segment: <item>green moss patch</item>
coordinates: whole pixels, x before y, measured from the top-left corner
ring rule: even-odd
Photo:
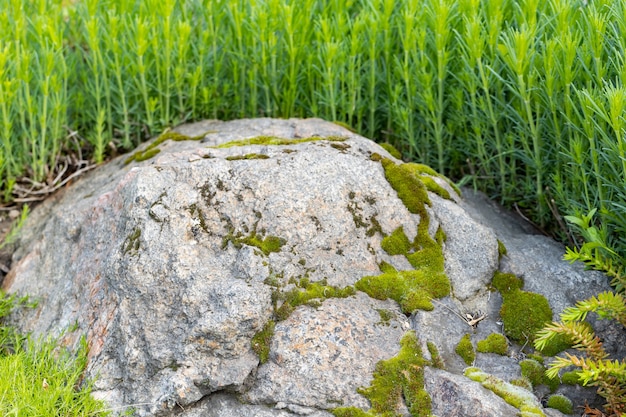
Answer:
[[[465,334],[461,339],[457,345],[455,351],[464,361],[468,365],[473,365],[475,358],[475,351],[471,341],[470,334]]]
[[[497,333],[492,333],[483,340],[479,341],[477,344],[477,351],[483,353],[493,353],[505,356],[507,353],[508,347],[508,343],[505,336]]]
[[[271,158],[268,155],[255,153],[248,153],[250,154],[231,156],[225,158],[229,161],[242,160],[265,159],[267,159]]]
[[[275,323],[273,320],[269,320],[260,332],[257,333],[251,340],[251,345],[252,349],[259,357],[260,363],[263,364],[267,362],[269,358],[271,340],[273,336],[275,327]]]
[[[397,159],[402,160],[402,155],[400,151],[391,144],[387,142],[383,143],[378,144],[384,149],[392,156]]]
[[[427,348],[431,356],[431,366],[432,366],[439,369],[444,369],[445,365],[437,347],[434,343],[429,341],[428,343],[427,341]]]
[[[540,385],[545,385],[549,387],[551,391],[557,390],[556,389],[561,382],[556,378],[550,379],[546,374],[544,365],[533,359],[526,359],[520,362],[521,373],[523,377],[528,379],[532,386],[536,387]]]
[[[340,142],[347,141],[347,137],[334,136],[322,137],[314,137],[294,139],[289,139],[270,136],[259,136],[251,138],[231,141],[215,146],[210,147],[213,148],[226,148],[242,146],[257,145],[270,145],[274,146],[295,145],[308,142],[321,141]]]
[[[431,402],[429,395],[423,388],[424,383],[423,368],[430,363],[423,358],[417,337],[414,332],[407,332],[400,341],[401,348],[398,355],[388,360],[380,361],[376,366],[370,387],[361,388],[357,391],[369,400],[371,408],[367,412],[354,407],[344,407],[333,409],[333,414],[338,417],[373,417],[378,416],[393,417],[400,416],[403,403],[405,404],[412,416],[430,416]]]
[[[413,247],[411,242],[405,234],[402,225],[392,232],[392,234],[383,238],[381,245],[381,248],[386,251],[390,255],[407,255],[412,248]]]
[[[133,255],[137,254],[139,249],[140,249],[140,245],[141,229],[135,228],[126,238],[122,246],[122,251],[124,255],[128,254]]]
[[[512,291],[521,289],[523,286],[523,281],[513,274],[508,273],[504,273],[500,271],[496,271],[492,280],[491,286],[496,289],[503,295]]]
[[[280,290],[280,285],[277,285],[272,298],[274,309],[274,315],[277,321],[281,321],[287,319],[296,308],[301,305],[308,305],[314,307],[318,307],[323,300],[330,298],[346,298],[355,294],[355,289],[350,286],[342,288],[333,286],[329,286],[325,280],[317,282],[310,282],[307,277],[299,280],[291,279],[291,284],[295,284],[295,288],[285,292]]]
[[[146,160],[151,158],[160,152],[159,145],[168,140],[177,141],[200,140],[204,138],[207,134],[213,132],[206,132],[200,136],[191,137],[175,132],[169,131],[162,134],[147,147],[142,151],[137,151],[125,160],[125,164],[128,164],[133,161],[138,162]]]
[[[386,264],[387,271],[377,276],[367,276],[362,278],[355,284],[355,288],[366,293],[371,297],[380,300],[393,299],[398,303],[405,314],[409,314],[418,309],[427,310],[432,310],[434,307],[431,301],[432,298],[442,298],[448,295],[450,291],[450,283],[444,272],[433,272],[426,269],[402,271],[397,271]]]
[[[286,242],[284,239],[274,236],[265,236],[258,234],[255,225],[255,228],[246,236],[239,232],[236,236],[232,230],[229,231],[228,235],[223,238],[222,245],[222,249],[225,249],[230,241],[238,250],[244,244],[258,248],[266,256],[273,252],[279,252]]]
[[[566,397],[562,395],[556,394],[558,395],[553,395],[549,397],[547,403],[547,407],[559,410],[561,412],[568,415],[573,413],[573,405],[571,400]]]
[[[535,334],[551,321],[552,317],[552,311],[546,298],[539,294],[523,291],[518,289],[503,294],[503,302],[500,312],[504,326],[505,333],[513,340],[523,343],[534,340]]]
[[[465,375],[472,380],[480,383],[486,388],[490,390],[502,398],[510,405],[520,410],[522,416],[538,416],[545,417],[541,406],[534,395],[525,389],[506,382],[492,375],[488,374],[476,367],[466,369]]]

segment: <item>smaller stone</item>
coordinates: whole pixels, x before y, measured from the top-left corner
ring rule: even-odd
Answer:
[[[20,211],[14,209],[9,211],[8,215],[11,220],[13,220],[17,219],[20,215]]]

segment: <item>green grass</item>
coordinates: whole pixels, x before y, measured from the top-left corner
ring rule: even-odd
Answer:
[[[0,414],[4,416],[28,417],[33,416],[107,416],[103,403],[91,398],[91,386],[82,378],[87,361],[87,346],[83,339],[77,352],[71,352],[67,349],[58,345],[57,341],[52,339],[33,340],[29,337],[18,334],[13,328],[4,326],[3,320],[15,307],[28,307],[28,300],[24,298],[20,299],[6,295],[0,291]]]

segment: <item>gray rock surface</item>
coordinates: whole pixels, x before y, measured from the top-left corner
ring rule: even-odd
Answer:
[[[363,277],[381,274],[379,265],[384,261],[403,271],[412,268],[404,256],[391,256],[381,249],[382,238],[402,226],[409,239],[414,239],[421,216],[409,212],[385,177],[381,163],[369,159],[373,152],[393,158],[377,144],[334,124],[315,119],[299,120],[256,119],[229,122],[209,121],[178,127],[177,132],[204,138],[199,141],[164,141],[156,157],[125,165],[126,155],[106,164],[37,207],[27,222],[10,271],[1,287],[11,293],[28,294],[40,301],[36,309],[22,311],[12,317],[13,323],[36,335],[50,333],[61,335],[63,344],[74,347],[84,334],[90,350],[86,376],[95,379],[95,395],[115,407],[134,405],[139,416],[163,416],[328,417],[335,406],[352,406],[368,409],[368,401],[357,390],[371,383],[377,362],[397,355],[401,336],[409,329],[416,331],[421,343],[435,342],[446,365],[446,372],[426,367],[426,387],[433,399],[433,411],[441,417],[456,415],[515,415],[501,399],[461,375],[466,365],[453,350],[463,334],[470,333],[473,343],[502,330],[497,318],[502,298],[487,288],[497,268],[523,275],[527,289],[545,294],[555,311],[606,288],[606,278],[560,261],[564,248],[545,238],[528,233],[527,227],[470,191],[464,201],[453,194],[450,201],[431,193],[429,234],[433,237],[439,225],[448,237],[442,247],[452,296],[435,302],[435,310],[405,316],[393,300],[374,300],[361,291],[346,298],[318,298],[313,305],[302,305],[276,324],[267,362],[262,364],[250,345],[253,337],[275,318],[286,293],[314,283],[342,288],[353,285]],[[507,381],[519,377],[519,346],[510,346],[510,355],[478,354],[475,365]],[[287,138],[342,136],[346,141],[317,140],[278,146],[249,144],[225,148],[214,147],[233,140],[248,140],[261,135]],[[474,329],[463,319],[468,312],[487,315]],[[505,243],[510,254],[499,262],[497,238]],[[261,246],[263,239],[280,243],[271,250]],[[452,192],[445,181],[435,180]]]
[[[428,367],[425,371],[424,384],[431,397],[433,406],[432,411],[433,415],[441,417],[473,417],[496,416],[515,416],[519,413],[517,409],[503,401],[495,394],[476,382],[472,381],[465,377],[442,370]]]

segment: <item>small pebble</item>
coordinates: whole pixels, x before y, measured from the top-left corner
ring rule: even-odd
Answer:
[[[9,211],[9,218],[12,220],[14,220],[20,216],[20,211],[14,209]]]

